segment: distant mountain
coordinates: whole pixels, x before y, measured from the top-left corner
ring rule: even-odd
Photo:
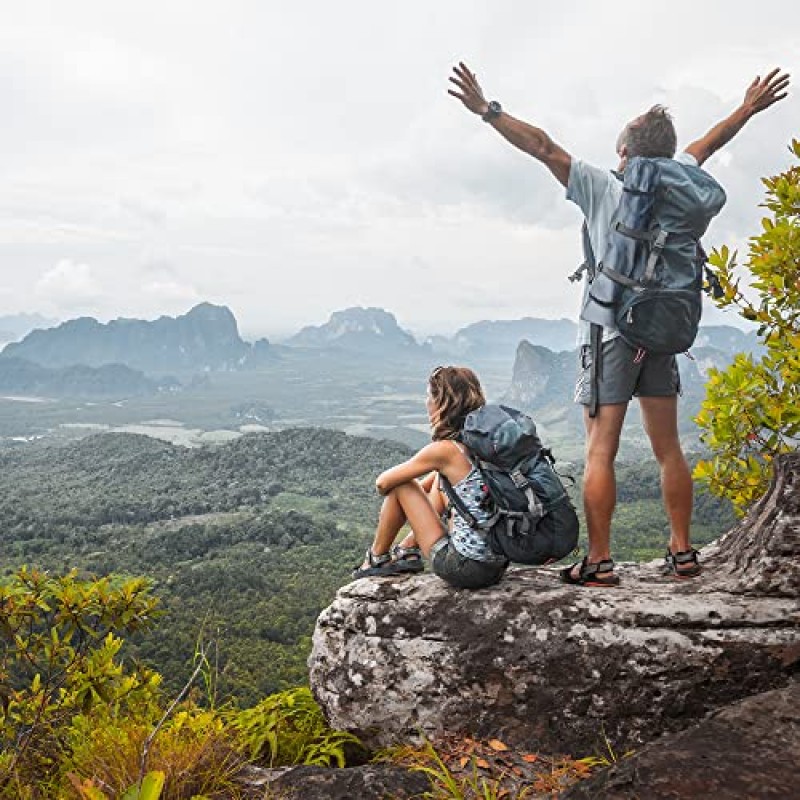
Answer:
[[[485,320],[474,323],[460,329],[451,338],[433,337],[430,341],[434,351],[444,354],[480,359],[485,358],[508,357],[514,353],[520,341],[524,339],[533,344],[557,352],[575,349],[578,327],[574,321],[563,319],[554,320],[526,317],[521,319],[509,320]]]
[[[332,348],[374,354],[404,352],[411,354],[425,351],[408,332],[400,328],[394,315],[380,308],[354,307],[334,312],[325,324],[318,326],[306,326],[284,343],[292,347],[320,348]]]
[[[692,349],[693,354],[696,349],[708,347],[730,354],[741,352],[758,352],[761,348],[755,331],[744,331],[737,327],[725,325],[707,326],[701,326],[696,342]]]
[[[10,315],[0,315],[0,343],[5,342],[11,342],[22,338],[34,329],[44,328],[48,328],[58,324],[57,320],[47,318],[37,313],[21,313]]]
[[[111,364],[120,364],[149,373],[161,374],[178,371],[215,371],[248,368],[272,357],[269,343],[263,339],[253,344],[243,341],[239,335],[236,319],[228,307],[202,303],[184,315],[176,317],[163,316],[153,321],[120,318],[105,324],[89,317],[71,320],[49,330],[34,330],[20,342],[6,345],[0,357],[24,358],[46,367],[57,368],[80,364],[95,367]]]
[[[175,379],[166,379],[159,381],[149,379],[141,372],[119,364],[105,365],[97,368],[80,365],[54,369],[45,367],[23,359],[15,358],[0,358],[0,393],[16,395],[42,395],[50,397],[89,397],[120,398],[147,395],[162,391],[174,391],[181,387]]]
[[[574,388],[577,367],[575,351],[557,353],[524,340],[517,346],[511,385],[503,400],[512,406],[528,410],[532,410],[554,404],[562,404],[571,400]]]

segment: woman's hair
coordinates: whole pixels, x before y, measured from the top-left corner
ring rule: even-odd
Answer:
[[[486,401],[477,375],[468,367],[445,366],[434,369],[429,378],[428,389],[432,403],[431,414],[432,440],[454,439],[463,426],[466,416],[472,411],[484,405]]]

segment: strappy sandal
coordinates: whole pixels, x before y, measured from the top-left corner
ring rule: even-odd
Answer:
[[[613,573],[614,561],[610,559],[592,563],[588,563],[588,555],[581,562],[577,562],[568,567],[561,570],[560,575],[563,582],[572,585],[578,585],[588,587],[617,587],[620,583],[619,577]],[[572,575],[574,568],[579,566],[579,572],[577,578]]]
[[[393,563],[396,565],[398,572],[412,573],[418,573],[424,571],[424,564],[422,560],[422,553],[419,546],[407,547],[397,544],[392,547],[390,551]]]
[[[353,580],[365,577],[385,575],[395,575],[408,570],[399,569],[397,564],[393,560],[392,555],[389,553],[378,555],[373,554],[371,548],[367,548],[365,559],[370,567],[363,567],[363,562],[355,567],[351,573]]]
[[[665,556],[665,562],[662,574],[680,579],[693,578],[699,576],[702,572],[702,567],[699,563],[697,550],[691,549],[673,554],[669,548]]]

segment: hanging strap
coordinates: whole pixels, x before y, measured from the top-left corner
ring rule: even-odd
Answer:
[[[592,323],[590,327],[590,351],[592,356],[592,360],[590,368],[590,394],[589,415],[591,419],[596,416],[599,403],[599,382],[601,374],[602,346],[602,336],[603,330],[602,326]]]
[[[584,256],[584,261],[576,271],[568,277],[571,282],[575,282],[581,279],[584,273],[587,273],[589,282],[593,281],[596,275],[597,267],[589,233],[587,221],[584,221],[582,228],[582,241]]]

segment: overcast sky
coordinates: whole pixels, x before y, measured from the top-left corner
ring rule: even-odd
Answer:
[[[579,212],[563,199],[563,191],[541,165],[505,144],[495,132],[446,94],[449,69],[460,58],[472,66],[487,93],[513,114],[543,127],[570,152],[600,166],[614,167],[614,140],[623,123],[658,101],[674,112],[680,142],[686,144],[736,107],[752,77],[778,65],[799,76],[800,14],[795,0],[662,3],[516,0],[378,2],[367,0],[287,2],[283,0],[114,0],[51,2],[4,0],[0,41],[0,314],[34,310],[61,319],[88,314],[102,319],[182,313],[201,299],[230,305],[246,334],[278,337],[350,305],[374,305],[389,309],[414,333],[448,332],[477,319],[577,316],[579,291],[565,277],[579,261]],[[785,145],[800,134],[800,85],[788,99],[755,119],[707,168],[726,186],[730,202],[707,235],[706,245],[742,242],[759,222],[760,176],[784,169],[791,161]]]

